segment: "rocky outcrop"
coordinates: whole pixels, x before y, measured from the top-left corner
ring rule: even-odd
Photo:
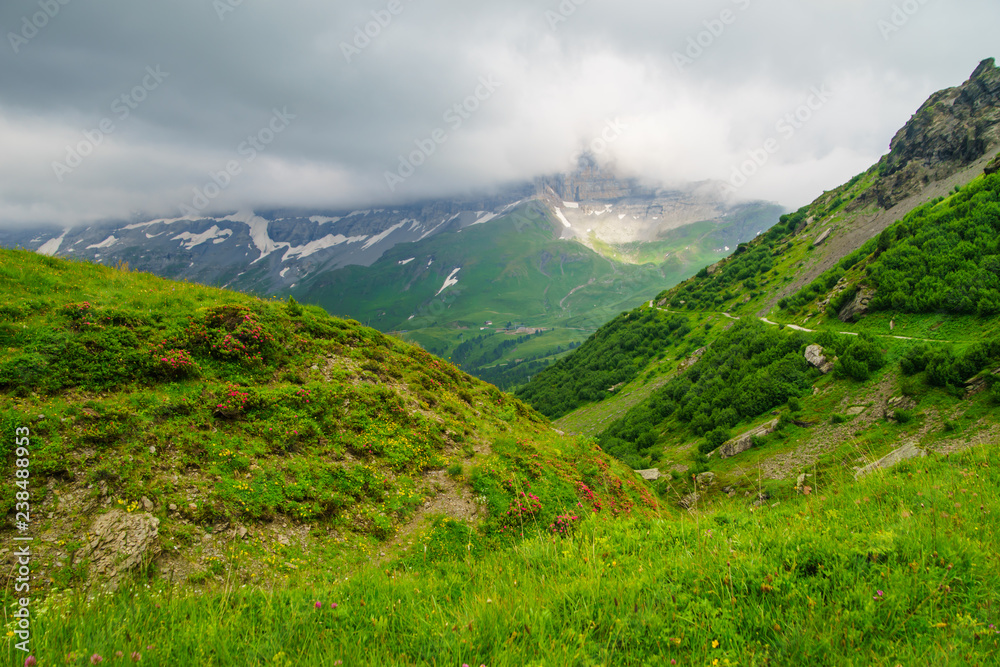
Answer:
[[[695,479],[698,488],[703,488],[714,485],[716,478],[716,474],[709,471],[697,475]]]
[[[964,384],[967,396],[972,396],[988,388],[995,380],[990,376],[1000,376],[1000,367],[988,373],[981,373],[965,381]]]
[[[991,57],[979,64],[968,81],[960,87],[947,89],[933,94],[891,141],[889,153],[879,163],[879,178],[873,186],[850,205],[851,209],[863,208],[873,203],[888,210],[907,197],[921,190],[927,183],[945,178],[983,157],[989,149],[1000,143],[1000,71]]]
[[[828,228],[820,234],[818,238],[813,242],[813,246],[818,246],[825,242],[829,237],[832,232],[832,228]]]
[[[1000,171],[1000,153],[984,168],[984,173],[987,175],[991,175]]]
[[[678,374],[685,371],[694,365],[704,354],[707,349],[706,347],[702,347],[694,352],[691,356],[683,360],[678,364],[677,371]]]
[[[594,156],[584,153],[578,160],[577,169],[571,173],[540,178],[537,183],[540,194],[544,194],[546,187],[564,201],[577,202],[616,199],[633,196],[652,195],[653,191],[642,187],[637,180],[620,180],[614,172],[602,170]]]
[[[909,443],[895,450],[881,459],[858,470],[855,474],[856,479],[879,469],[887,469],[907,459],[927,457],[927,452],[919,448],[914,443]]]
[[[888,399],[883,409],[883,417],[886,419],[895,420],[897,411],[906,411],[914,409],[917,405],[913,399],[903,396],[893,397]]]
[[[82,558],[88,560],[90,574],[95,575],[112,583],[123,574],[152,559],[160,552],[158,537],[159,520],[148,513],[130,513],[120,510],[114,510],[98,517],[93,523],[88,534],[89,540],[86,546],[76,553],[75,559],[79,562]]]
[[[828,360],[824,355],[824,349],[819,345],[811,345],[806,348],[805,355],[806,361],[812,366],[819,369],[823,374],[827,374],[832,370],[834,366],[833,362]]]
[[[657,469],[645,469],[643,470],[635,470],[636,474],[648,481],[655,481],[659,479],[661,475],[660,471]]]
[[[778,420],[776,419],[727,441],[720,446],[717,451],[720,457],[724,459],[732,457],[744,452],[753,447],[753,439],[756,437],[762,437],[773,433],[777,428]]]
[[[686,509],[690,509],[694,508],[701,497],[701,494],[692,492],[682,497],[678,502],[679,507]]]
[[[838,319],[846,323],[853,322],[865,315],[868,311],[870,302],[874,294],[874,290],[864,286],[860,286],[851,302],[842,307],[838,314]]]

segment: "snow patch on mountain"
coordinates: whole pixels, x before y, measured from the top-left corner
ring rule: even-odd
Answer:
[[[445,281],[441,289],[437,292],[435,296],[439,295],[447,288],[458,284],[458,281],[455,277],[461,269],[460,267],[453,270],[452,272]]]
[[[409,221],[405,220],[387,229],[381,233],[371,237],[363,247],[366,250],[385,239],[390,235],[404,226]]]
[[[346,237],[341,234],[331,234],[322,238],[301,246],[291,247],[287,250],[282,258],[282,263],[296,257],[301,259],[314,254],[322,250],[344,244],[358,243],[368,238],[367,236],[358,236]]]
[[[59,249],[70,228],[65,228],[61,236],[49,240],[39,247],[36,252],[43,255],[53,256]]]
[[[398,265],[404,266],[415,260],[415,258],[407,258],[409,259],[398,261]]]
[[[195,234],[191,232],[183,232],[170,240],[181,241],[186,250],[190,250],[199,245],[211,241],[216,244],[226,241],[234,232],[230,229],[221,229],[216,224],[201,234]]]
[[[335,223],[341,220],[343,218],[336,217],[312,216],[309,219],[311,222],[322,225]]]
[[[114,235],[110,235],[110,236],[100,243],[87,246],[87,249],[101,249],[108,248],[114,245],[118,240]]]
[[[562,223],[566,228],[571,228],[571,224],[565,216],[560,209],[556,208],[555,213],[556,216]]]
[[[455,219],[457,215],[450,218],[452,219],[443,218],[441,222],[436,225],[428,230],[424,232],[418,240],[422,240],[435,232],[439,228],[446,223],[451,221]]]
[[[220,222],[230,221],[246,223],[250,228],[250,234],[255,246],[261,253],[259,257],[250,264],[256,263],[281,248],[287,248],[291,245],[287,243],[275,243],[269,236],[268,231],[269,221],[262,217],[258,216],[251,211],[241,211],[235,214],[219,219]]]
[[[498,214],[495,213],[479,211],[477,213],[477,217],[476,221],[471,224],[474,225],[484,224],[498,217]]]
[[[193,221],[211,219],[206,216],[192,217],[185,216],[183,217],[168,219],[158,219],[146,222],[129,224],[121,229],[130,231],[147,227],[158,224],[163,224],[168,225],[182,221]]]

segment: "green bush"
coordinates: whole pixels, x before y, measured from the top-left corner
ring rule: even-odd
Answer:
[[[896,410],[893,414],[893,419],[901,424],[907,424],[913,421],[914,415],[912,411],[906,410]]]
[[[867,335],[861,335],[850,344],[839,359],[838,368],[842,373],[856,380],[865,381],[885,365],[885,357],[874,338]]]

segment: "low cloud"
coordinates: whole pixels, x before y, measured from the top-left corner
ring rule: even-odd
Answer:
[[[848,2],[728,0],[706,3],[587,0],[492,3],[480,7],[448,0],[430,4],[411,0],[345,1],[329,7],[302,0],[225,2],[225,9],[192,0],[163,4],[65,2],[48,14],[38,1],[13,0],[0,9],[7,53],[0,61],[0,146],[0,224],[76,224],[105,219],[177,214],[235,161],[238,167],[207,208],[276,207],[332,208],[404,201],[484,189],[570,168],[579,151],[599,147],[599,159],[653,184],[730,178],[772,139],[780,142],[737,192],[797,207],[866,168],[887,150],[890,139],[931,92],[963,82],[982,58],[993,56],[1000,6],[989,0]],[[267,127],[277,108],[296,117],[249,162],[239,147]],[[406,178],[389,188],[387,178],[439,129],[445,133]],[[803,122],[793,116],[819,88],[831,93]],[[470,104],[484,79],[503,84]],[[779,125],[790,113],[800,125],[790,137]],[[619,129],[611,142],[602,139],[610,123]]]

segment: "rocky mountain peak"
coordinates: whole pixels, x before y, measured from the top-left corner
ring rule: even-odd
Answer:
[[[889,154],[883,157],[879,165],[879,182],[863,197],[856,201],[859,206],[870,204],[874,200],[881,208],[888,209],[906,197],[918,191],[928,183],[946,178],[982,158],[1000,143],[1000,71],[992,57],[980,63],[968,81],[960,86],[939,91],[930,97],[891,141]]]

